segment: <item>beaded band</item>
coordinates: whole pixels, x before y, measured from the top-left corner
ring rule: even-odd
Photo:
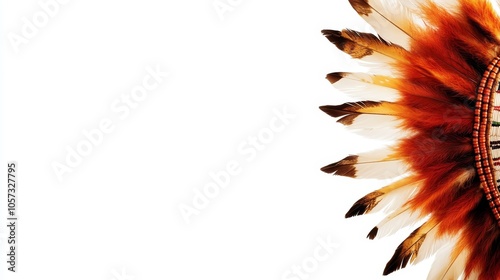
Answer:
[[[473,131],[473,145],[475,156],[475,162],[482,188],[485,193],[488,202],[499,225],[500,225],[500,188],[499,190],[500,177],[500,98],[495,98],[495,94],[500,93],[497,89],[499,83],[498,79],[500,70],[500,57],[496,57],[488,66],[483,76],[477,90]]]

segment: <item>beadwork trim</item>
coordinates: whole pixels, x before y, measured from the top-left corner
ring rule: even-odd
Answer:
[[[500,93],[497,89],[499,83],[500,61],[500,57],[496,57],[488,66],[477,89],[474,123],[473,130],[473,145],[475,156],[476,169],[484,192],[487,200],[499,225],[500,225],[500,191],[499,187],[500,181],[500,157],[491,156],[500,153],[500,146],[496,139],[500,139],[500,119],[495,119],[494,116],[500,117],[500,107],[495,103],[500,103],[500,98],[495,98],[495,94]],[[494,141],[489,142],[493,138]]]

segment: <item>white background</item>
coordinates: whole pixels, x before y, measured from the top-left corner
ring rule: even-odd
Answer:
[[[6,226],[0,228],[2,240],[2,279],[277,279],[287,279],[284,273],[313,255],[320,238],[333,240],[340,246],[309,275],[307,279],[423,279],[427,273],[428,262],[382,277],[383,267],[408,232],[375,241],[365,239],[366,234],[382,217],[375,215],[344,220],[343,215],[358,198],[384,183],[375,181],[361,182],[322,173],[319,168],[352,153],[371,148],[367,140],[350,135],[330,117],[318,110],[319,105],[344,103],[349,98],[334,89],[324,78],[325,74],[355,66],[322,36],[319,30],[348,27],[364,31],[369,29],[345,1],[229,1],[234,4],[230,11],[218,15],[212,1],[122,1],[70,0],[59,9],[37,33],[16,49],[9,38],[14,34],[21,36],[25,17],[33,23],[33,16],[42,10],[38,1],[1,1],[1,111],[2,166],[9,160],[18,161],[18,273],[5,271]],[[230,161],[238,162],[241,173],[230,177],[230,183],[187,223],[179,210],[180,205],[191,205],[196,192],[212,181],[209,172],[221,172]],[[67,147],[74,148],[85,139],[82,131],[95,129],[108,117],[115,127],[79,164],[59,180],[53,168],[54,161],[65,165]],[[110,107],[122,94],[126,95],[148,75],[146,68],[158,66],[171,74],[122,120]],[[267,128],[275,116],[273,112],[284,108],[295,117],[252,158],[238,151],[238,147]],[[0,208],[4,222],[6,185],[2,184]],[[6,170],[0,173],[5,182]]]

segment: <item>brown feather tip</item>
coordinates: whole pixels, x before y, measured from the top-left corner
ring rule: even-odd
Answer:
[[[344,77],[346,73],[344,72],[333,72],[335,73],[331,73],[327,74],[326,79],[332,84],[336,83],[337,82]]]
[[[348,38],[345,38],[342,31],[332,30],[322,30],[323,35],[340,50],[348,54],[354,58],[362,58],[369,55],[373,55],[373,50],[369,48],[360,45]]]
[[[346,104],[341,104],[343,105],[327,105],[318,107],[321,109],[319,110],[321,110],[330,116],[335,118],[350,114],[354,113],[346,110],[344,109],[347,108]]]
[[[336,30],[325,29],[321,31],[324,36],[331,42],[333,43],[340,38],[342,38],[341,34],[343,32]]]
[[[343,117],[339,119],[336,121],[344,125],[351,125],[359,114],[359,113],[354,112],[346,110],[343,110],[348,107],[343,105],[346,105],[344,104],[340,105],[336,105],[336,106],[332,105],[320,106],[320,109],[324,112],[330,116],[335,118],[339,117]]]
[[[362,102],[346,103],[339,105],[330,105],[320,106],[319,108],[324,112],[330,116],[336,118],[343,117],[336,121],[345,125],[351,125],[359,114],[358,110],[365,108],[372,107],[380,105],[380,102],[370,101],[364,101]]]
[[[409,261],[411,256],[409,255],[400,256],[400,255],[402,251],[403,250],[401,246],[396,249],[394,256],[391,259],[387,264],[383,272],[384,276],[388,275],[393,272],[400,269],[405,268]]]
[[[377,236],[378,232],[378,227],[375,227],[368,233],[367,238],[368,238],[372,240]]]
[[[366,0],[349,0],[350,3],[352,7],[356,10],[358,14],[365,16],[367,16],[372,12],[372,8]]]
[[[341,160],[337,162],[323,167],[321,170],[322,171],[329,174],[334,173],[334,175],[344,176],[354,178],[356,177],[356,167],[354,166],[357,162],[358,156],[356,155],[350,155],[352,156],[348,156]]]
[[[383,275],[387,275],[395,271],[406,267],[410,261],[416,258],[421,245],[425,239],[425,235],[418,238],[416,241],[414,240],[418,233],[421,227],[416,229],[399,245],[391,259],[388,262],[383,272]]]
[[[355,119],[359,114],[355,113],[352,113],[343,117],[338,120],[336,121],[344,125],[352,125]]]
[[[362,215],[371,211],[378,203],[376,200],[379,196],[383,195],[383,193],[378,191],[375,191],[363,197],[354,203],[353,205],[345,215],[345,218],[350,218],[350,217]]]
[[[338,105],[328,105],[320,106],[319,108],[324,112],[333,117],[339,117],[345,115],[354,113],[361,114],[358,112],[360,109],[374,107],[381,105],[381,102],[373,101],[361,101],[359,102],[350,102]]]

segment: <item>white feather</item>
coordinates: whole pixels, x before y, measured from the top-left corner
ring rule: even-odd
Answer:
[[[449,236],[438,236],[438,225],[431,230],[427,233],[424,241],[421,245],[419,249],[419,253],[414,262],[415,264],[420,262],[432,256],[437,253],[440,249],[449,244]]]
[[[407,137],[410,135],[408,131],[405,131],[388,127],[387,128],[375,129],[365,129],[347,130],[352,133],[369,139],[388,142],[395,143],[400,140]]]
[[[412,11],[416,14],[419,14],[420,8],[421,5],[425,4],[428,0],[399,0],[401,4],[402,4]],[[452,12],[458,12],[459,10],[458,1],[454,0],[434,0],[431,2],[433,2],[443,7],[449,11]]]
[[[384,195],[378,203],[373,209],[372,212],[382,211],[386,213],[390,213],[402,207],[409,199],[413,197],[417,190],[419,185],[417,181],[417,183],[413,183],[396,189],[391,191]]]
[[[368,61],[361,59],[356,59],[356,62],[368,72],[373,74],[384,75],[390,76],[397,77],[401,75],[402,74],[395,69],[394,68],[392,62],[396,61],[393,59],[390,60],[393,60],[389,63],[383,61],[373,62]]]
[[[397,211],[396,211],[389,215],[377,225],[378,231],[377,238],[380,238],[388,236],[398,231],[403,228],[413,225],[420,221],[422,221],[420,212],[412,212],[408,207],[404,207]]]
[[[356,164],[356,178],[367,179],[387,179],[396,177],[401,175],[405,173],[407,169],[405,163],[399,160],[393,160],[389,161],[364,163],[360,163]]]
[[[386,147],[357,155],[357,163],[355,164],[356,170],[356,177],[359,178],[382,179],[394,178],[403,174],[409,169],[402,161],[392,158],[391,155],[393,152],[390,147]]]
[[[385,147],[358,154],[358,162],[368,162],[381,161],[383,160],[392,158],[394,151],[391,147],[387,146]]]
[[[369,74],[365,74],[369,78],[362,80],[357,80],[363,76],[357,76],[347,76],[341,79],[333,84],[335,88],[354,98],[362,100],[387,101],[396,101],[400,96],[399,92],[395,89],[377,85],[372,82]]]
[[[346,129],[351,132],[356,134],[362,136],[372,139],[383,140],[396,140],[407,137],[411,135],[411,131],[401,129],[402,124],[401,120],[393,116],[383,115],[361,114],[355,118],[351,125],[346,125]]]
[[[368,4],[373,8],[373,12],[366,14],[360,14],[377,32],[381,37],[388,41],[399,45],[406,49],[409,49],[409,44],[411,37],[408,35],[410,22],[413,17],[412,12],[407,7],[403,5],[397,0],[367,0]]]
[[[392,66],[396,64],[397,60],[383,54],[377,52],[373,52],[372,54],[365,56],[361,58],[353,58],[356,64],[362,67],[371,73],[375,74],[393,76],[400,76],[400,72]]]
[[[468,250],[462,250],[457,257],[453,257],[453,252],[456,242],[455,238],[454,241],[449,243],[438,251],[436,258],[432,266],[427,278],[429,280],[450,280],[463,279],[464,275],[464,270],[469,253]]]

